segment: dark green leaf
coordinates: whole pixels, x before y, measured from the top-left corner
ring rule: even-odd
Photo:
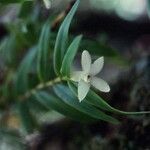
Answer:
[[[58,33],[55,44],[54,53],[54,69],[56,74],[60,74],[60,70],[61,68],[62,62],[65,52],[67,48],[68,38],[68,32],[71,21],[78,7],[80,0],[77,0],[68,14],[61,25],[59,30]]]
[[[70,74],[70,69],[74,58],[76,54],[81,40],[82,36],[77,36],[70,45],[64,57],[62,64],[61,72],[63,76],[69,76]]]
[[[149,18],[150,16],[150,0],[147,0],[147,11]]]
[[[47,106],[44,105],[39,102],[40,101],[35,100],[34,96],[31,96],[29,100],[28,99],[28,104],[32,112],[36,113],[40,113],[49,111],[49,107],[48,109]],[[33,110],[33,108],[34,108],[34,109]]]
[[[23,93],[27,91],[29,87],[28,84],[29,86],[28,74],[31,68],[33,62],[35,58],[37,50],[36,48],[32,48],[27,54],[21,63],[19,67],[18,72],[16,78],[16,83],[15,81],[16,85],[16,88],[18,93]]]
[[[1,55],[3,60],[7,65],[11,65],[12,67],[12,65],[15,61],[15,55],[16,57],[14,49],[16,48],[16,40],[14,36],[12,35],[10,35],[10,36],[3,39],[0,44],[0,55]]]
[[[96,119],[98,119],[109,122],[114,124],[118,124],[119,122],[118,120],[108,115],[107,115],[101,111],[99,110],[95,107],[87,103],[86,104],[83,100],[81,103],[79,101],[72,93],[66,86],[61,85],[57,85],[53,88],[58,97],[62,99],[65,103],[78,110],[79,111],[80,111]]]
[[[15,24],[11,24],[7,25],[8,30],[9,28],[9,32],[10,32],[12,37],[15,38],[16,42],[16,47],[17,45],[19,49],[19,53],[24,47],[28,47],[30,45],[31,47],[31,41],[27,38],[26,37],[27,34],[26,34],[28,30],[25,22],[21,21],[23,22],[19,22]]]
[[[35,93],[34,95],[37,101],[39,101],[41,104],[50,109],[52,109],[64,115],[76,120],[83,121],[94,121],[95,119],[81,112],[80,112],[72,107],[65,103],[61,100],[55,96],[42,91],[42,92]]]
[[[50,58],[50,50],[49,46],[50,40],[50,23],[48,20],[44,25],[42,29],[42,30],[39,41],[38,48],[38,63],[37,68],[39,79],[42,81],[48,80],[49,78]]]
[[[100,109],[115,113],[123,115],[137,115],[150,113],[150,111],[144,112],[128,112],[122,111],[112,107],[113,106],[111,106],[99,96],[94,92],[95,91],[90,90],[87,95],[86,100],[86,101],[95,106],[100,108]],[[68,81],[70,89],[76,94],[77,94],[77,89],[75,85],[73,83],[69,82]]]
[[[29,18],[31,15],[33,11],[33,6],[34,2],[32,1],[24,1],[22,4],[19,15],[20,18],[25,19]]]

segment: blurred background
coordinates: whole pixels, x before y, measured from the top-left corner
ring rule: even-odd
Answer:
[[[129,117],[118,117],[122,123],[116,126],[101,121],[89,124],[80,123],[72,120],[53,110],[45,110],[45,108],[41,108],[33,103],[31,106],[32,113],[36,118],[41,127],[33,126],[31,132],[25,133],[20,120],[15,103],[17,102],[13,97],[13,85],[12,81],[14,77],[15,72],[29,49],[37,45],[42,27],[48,18],[51,23],[51,30],[50,49],[53,49],[57,32],[61,23],[75,1],[73,0],[50,0],[50,9],[45,8],[45,4],[42,0],[30,1],[0,0],[0,150],[21,150],[25,149],[38,150],[136,150],[150,150],[150,118],[148,115]],[[105,56],[105,66],[100,76],[111,84],[111,92],[108,94],[99,93],[103,98],[108,99],[108,103],[117,108],[122,110],[139,111],[149,110],[150,106],[150,17],[150,0],[82,0],[79,8],[73,20],[70,30],[70,39],[78,34],[83,34],[84,39],[81,45],[80,50],[84,49],[97,51],[97,55],[101,54]],[[76,58],[75,67],[78,67],[80,63],[80,53]],[[29,74],[33,77],[35,69],[33,65],[32,72]],[[52,69],[52,64],[49,65]]]

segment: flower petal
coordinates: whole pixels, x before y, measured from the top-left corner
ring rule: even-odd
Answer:
[[[109,92],[110,90],[110,88],[107,82],[101,79],[96,77],[92,77],[91,81],[91,85],[92,85],[97,89],[103,92]]]
[[[70,79],[73,81],[78,82],[81,80],[83,73],[83,71],[76,71],[72,72]]]
[[[82,80],[80,80],[78,84],[78,98],[80,102],[85,98],[89,90],[90,86],[90,84]]]
[[[96,60],[94,62],[91,66],[90,74],[94,76],[100,72],[103,67],[104,63],[104,57],[101,57]]]
[[[91,57],[88,51],[84,50],[82,53],[81,63],[83,71],[86,73],[89,73],[90,72],[91,64]]]

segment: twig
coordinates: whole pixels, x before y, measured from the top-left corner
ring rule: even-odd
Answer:
[[[38,90],[42,90],[43,89],[51,86],[55,84],[59,83],[64,80],[67,80],[66,77],[61,77],[63,78],[57,77],[59,78],[55,78],[54,80],[49,81],[45,83],[41,83],[39,84],[34,88],[29,91],[28,91],[22,96],[23,95],[19,96],[19,99],[23,101],[24,100],[28,98],[33,94],[37,92]]]

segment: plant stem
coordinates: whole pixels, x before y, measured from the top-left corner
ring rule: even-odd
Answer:
[[[43,89],[51,86],[60,82],[64,80],[68,80],[67,79],[66,77],[60,77],[62,78],[59,77],[57,78],[56,78],[45,83],[41,83],[37,85],[37,86],[29,91],[27,91],[24,95],[19,97],[19,99],[24,100],[28,98],[33,94],[37,92],[38,90],[42,90]]]

